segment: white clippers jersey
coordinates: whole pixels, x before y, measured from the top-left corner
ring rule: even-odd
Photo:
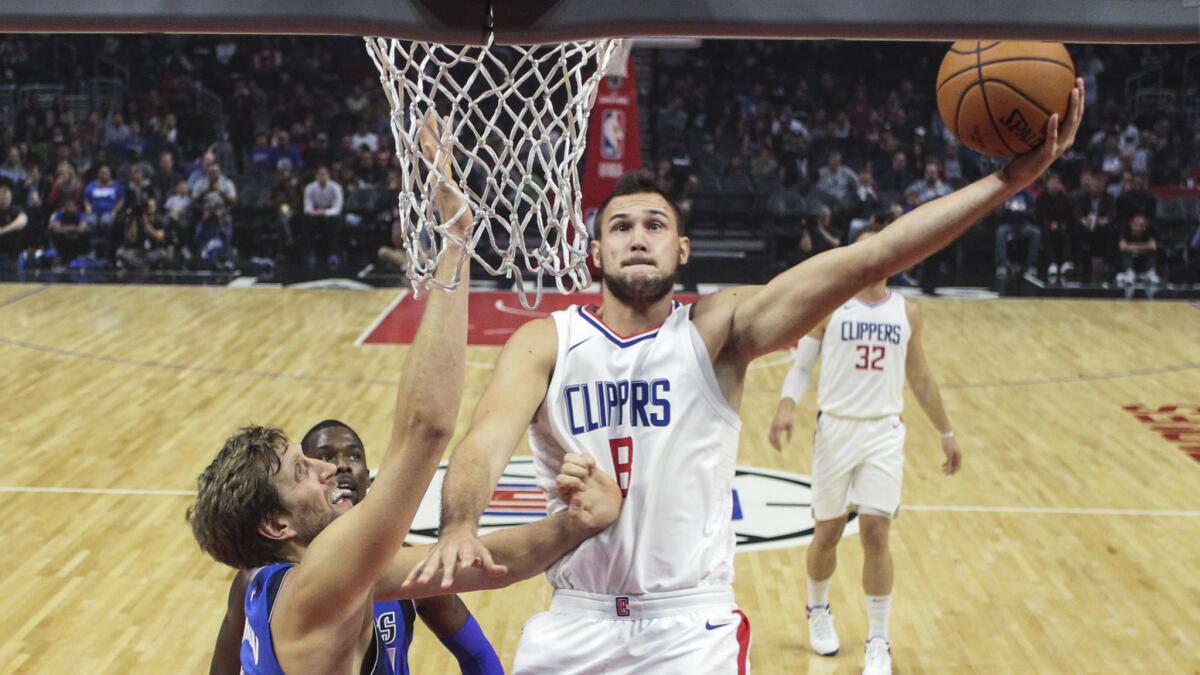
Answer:
[[[873,305],[858,298],[852,298],[832,313],[821,343],[821,370],[818,387],[818,406],[822,412],[849,418],[875,418],[902,413],[907,347],[911,334],[903,297],[889,290],[885,299]]]
[[[707,350],[689,317],[690,307],[677,304],[660,328],[626,338],[613,332],[589,309],[576,306],[552,314],[557,332],[557,360],[548,391],[529,431],[539,486],[547,493],[550,514],[566,508],[556,491],[555,480],[566,452],[591,454],[599,467],[615,476],[626,497],[619,519],[610,529],[588,540],[549,568],[546,576],[554,587],[600,594],[642,594],[732,583],[735,536],[732,527],[732,493],[740,420],[720,392]]]

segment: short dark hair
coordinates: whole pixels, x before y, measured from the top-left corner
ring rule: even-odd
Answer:
[[[324,429],[337,427],[345,429],[351,433],[360,446],[362,445],[361,439],[355,430],[347,424],[337,419],[327,419],[317,423],[306,432],[301,441],[301,445],[302,449],[306,454],[310,451],[312,444],[316,442],[316,435]]]
[[[280,557],[273,542],[259,534],[258,529],[265,519],[286,510],[271,478],[281,467],[280,453],[287,447],[288,439],[282,430],[276,427],[246,426],[226,440],[216,457],[198,478],[196,500],[187,510],[186,517],[201,548],[217,561],[238,569],[250,569],[280,561]]]
[[[601,237],[603,220],[605,211],[613,199],[617,197],[635,194],[655,194],[663,198],[668,204],[675,214],[678,231],[680,235],[684,234],[684,223],[681,210],[675,199],[660,188],[653,173],[644,169],[635,169],[626,172],[619,178],[613,190],[601,204],[596,212],[593,223],[594,236],[598,241]]]

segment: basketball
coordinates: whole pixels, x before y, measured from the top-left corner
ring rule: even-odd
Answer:
[[[1025,153],[1043,143],[1047,119],[1054,113],[1065,116],[1075,78],[1074,64],[1064,45],[1056,42],[963,40],[955,42],[942,60],[937,77],[937,102],[940,113],[948,129],[968,147],[983,154],[997,156],[1013,156]]]

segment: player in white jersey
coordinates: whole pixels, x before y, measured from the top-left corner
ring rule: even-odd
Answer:
[[[921,407],[941,435],[945,475],[957,473],[962,458],[933,377],[926,364],[921,344],[922,320],[916,303],[890,291],[882,279],[843,304],[798,343],[793,367],[785,379],[768,439],[779,450],[785,435],[790,440],[794,422],[794,408],[807,389],[810,372],[819,356],[822,363],[818,386],[818,417],[813,441],[812,506],[816,527],[807,554],[809,600],[807,605],[811,647],[821,655],[832,656],[840,650],[828,600],[828,591],[836,563],[836,549],[850,510],[857,510],[864,555],[863,581],[869,624],[864,675],[881,675],[891,672],[888,630],[893,574],[888,538],[890,522],[899,509],[904,455],[903,388],[906,377]],[[860,238],[876,236],[881,226],[865,230]]]
[[[448,584],[457,568],[494,565],[477,536],[478,521],[501,474],[528,426],[537,469],[553,511],[563,508],[548,480],[565,450],[593,456],[599,467],[617,477],[627,496],[619,520],[594,543],[583,545],[547,571],[555,591],[550,609],[527,622],[514,664],[514,673],[743,673],[747,667],[749,627],[734,603],[732,591],[734,536],[730,524],[738,419],[746,367],[752,359],[793,344],[842,303],[868,285],[903,270],[941,248],[1034,179],[1072,143],[1082,113],[1080,81],[1060,133],[1057,117],[1048,124],[1046,145],[953,194],[918,207],[876,237],[815,256],[761,286],[724,289],[685,307],[673,301],[674,280],[690,251],[678,210],[645,171],[625,175],[596,214],[592,259],[605,274],[599,307],[576,307],[524,324],[506,343],[468,431],[455,450],[443,485],[440,539],[414,573],[422,583],[440,571]]]

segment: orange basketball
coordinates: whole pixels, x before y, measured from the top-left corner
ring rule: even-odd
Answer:
[[[939,111],[948,128],[968,147],[987,155],[1012,156],[1024,153],[1043,143],[1047,119],[1056,112],[1061,120],[1066,112],[1075,78],[1073,61],[1062,43],[1022,41],[955,41],[942,61],[937,77],[937,96]]]

